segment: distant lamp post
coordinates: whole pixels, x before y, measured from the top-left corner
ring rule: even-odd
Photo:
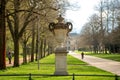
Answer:
[[[58,22],[56,23],[53,22],[49,24],[49,29],[54,35],[57,42],[58,44],[59,42],[59,44],[56,49],[55,52],[55,73],[53,74],[58,75],[67,75],[68,74],[67,71],[67,58],[66,58],[68,51],[67,53],[67,48],[62,45],[62,44],[65,40],[67,37],[69,32],[72,31],[73,26],[72,23],[68,22],[64,23],[63,21],[64,19],[61,15],[57,18]]]

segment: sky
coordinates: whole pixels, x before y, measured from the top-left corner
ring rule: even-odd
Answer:
[[[90,16],[96,12],[95,10],[95,6],[99,3],[100,0],[68,0],[71,4],[75,4],[79,6],[80,7],[75,10],[70,10],[70,9],[66,11],[65,19],[66,19],[71,22],[72,22],[73,26],[73,28],[72,32],[80,33],[80,29],[81,30],[83,25],[87,22]]]

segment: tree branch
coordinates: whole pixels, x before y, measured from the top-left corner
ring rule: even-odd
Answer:
[[[35,17],[31,19],[30,20],[25,22],[22,28],[19,33],[20,38],[21,37],[25,29],[29,23],[37,18],[38,17]]]
[[[23,12],[31,12],[31,10],[18,10],[20,11],[16,11],[12,13],[7,14],[5,17],[11,16],[12,15],[16,13]],[[44,15],[34,11],[32,11],[32,13],[43,16],[46,16]]]
[[[12,35],[12,36],[14,40],[14,32],[11,20],[10,21],[9,17],[7,17],[8,26]]]

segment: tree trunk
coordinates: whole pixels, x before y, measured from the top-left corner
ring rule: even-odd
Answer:
[[[43,39],[41,39],[40,50],[40,54],[41,54],[40,58],[43,58]]]
[[[103,13],[102,15],[103,11],[103,1],[101,1],[101,2],[100,15],[100,24],[101,30],[100,34],[101,32],[100,36],[101,34],[101,39],[100,41],[102,48],[104,44],[104,34],[103,21]],[[102,51],[103,51],[103,50],[102,49]]]
[[[19,67],[19,39],[16,38],[14,41],[14,67]]]
[[[36,41],[36,56],[35,60],[37,61],[38,51],[38,31],[37,29]]]
[[[35,61],[34,60],[34,50],[35,38],[35,28],[33,26],[32,33],[32,43],[31,56],[31,62]]]
[[[107,54],[107,48],[105,46],[105,54]]]
[[[26,64],[27,62],[27,49],[26,51],[27,47],[25,42],[24,44],[23,51],[23,63]]]
[[[5,36],[6,32],[5,21],[5,0],[0,0],[0,70],[5,69],[6,69],[6,62],[5,58],[6,54],[5,47]]]
[[[44,39],[44,49],[43,47],[44,53],[44,58],[46,55],[46,39]]]
[[[48,42],[48,56],[50,53],[50,44]]]
[[[12,35],[14,43],[14,67],[19,67],[19,37],[20,39],[19,34],[19,14],[17,13],[15,13],[14,16],[14,33],[13,31],[14,35]],[[19,11],[19,5],[20,7],[19,0],[14,0],[14,4],[15,12],[17,12],[18,9]]]

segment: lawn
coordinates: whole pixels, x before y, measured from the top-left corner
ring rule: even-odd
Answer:
[[[29,63],[30,64],[20,66],[20,67],[14,68],[10,67],[12,68],[7,68],[7,70],[2,70],[1,69],[0,74],[27,74],[31,73],[32,74],[50,74],[50,75],[54,74],[55,68],[54,61],[55,63],[54,58],[54,54],[53,54],[49,56],[48,56],[45,58],[41,60],[40,61],[40,70],[38,70],[38,67],[37,62]],[[96,68],[89,65],[69,55],[67,58],[68,67],[67,70],[68,68],[68,73],[71,75],[74,73],[75,74],[81,74],[86,75],[84,74],[93,75],[100,75],[98,74],[105,75],[114,75],[110,73]],[[40,76],[34,77],[32,75],[32,80],[72,80],[72,76]],[[91,76],[75,76],[75,80],[81,80],[79,79],[86,80],[114,80],[114,78],[109,77]],[[27,80],[30,78],[28,77],[19,76],[12,77],[14,76],[0,76],[0,80]]]
[[[89,54],[97,57],[99,57],[112,60],[117,61],[119,61],[120,63],[120,54]]]
[[[119,61],[120,63],[120,54],[109,54],[101,53],[97,54],[89,52],[83,52],[87,55],[90,55],[102,58],[107,59],[114,60],[115,61]],[[76,53],[80,53],[82,52],[76,51]]]

